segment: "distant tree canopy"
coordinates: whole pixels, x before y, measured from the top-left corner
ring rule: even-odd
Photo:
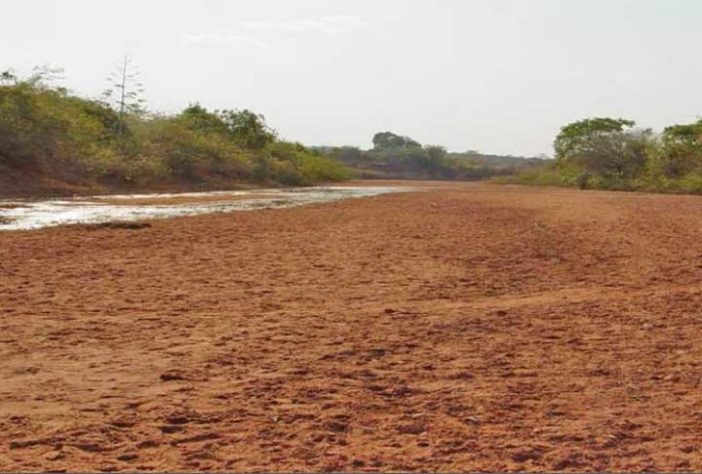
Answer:
[[[670,177],[678,178],[691,172],[702,164],[702,119],[692,124],[675,125],[665,128],[662,135],[662,141],[658,157],[660,166],[663,173]]]
[[[633,129],[636,125],[634,121],[624,119],[602,118],[591,118],[572,123],[563,127],[556,139],[554,145],[557,160],[570,164],[578,165],[586,171],[600,176],[622,178],[634,176],[641,171],[646,162],[646,154],[651,135],[651,130]]]
[[[562,127],[554,142],[556,157],[555,163],[523,172],[512,181],[526,184],[575,185],[586,188],[702,193],[702,120],[687,124],[679,124],[666,127],[661,134],[655,134],[649,129],[637,128],[633,120],[600,117],[581,120]]]
[[[379,132],[374,135],[372,142],[373,142],[374,150],[391,150],[415,148],[421,148],[421,144],[408,137],[395,134],[391,132]]]
[[[357,172],[357,176],[365,178],[467,180],[485,179],[494,176],[511,174],[524,167],[532,167],[536,165],[533,159],[481,154],[476,151],[469,153],[449,153],[443,146],[435,145],[422,146],[414,140],[388,132],[381,132],[373,137],[374,148],[366,150],[348,146],[338,147],[319,147],[320,152],[337,159]]]
[[[634,121],[623,119],[601,118],[590,118],[571,123],[561,128],[560,132],[556,138],[554,144],[557,159],[566,158],[581,154],[587,150],[593,139],[613,134],[620,133],[627,128],[633,127],[636,125]]]
[[[359,148],[350,146],[344,146],[339,148],[336,152],[336,158],[346,164],[351,166],[355,166],[359,164],[363,157],[363,152]]]
[[[670,143],[675,142],[695,146],[702,146],[702,118],[696,122],[691,124],[677,125],[666,127],[663,132],[663,139]]]
[[[431,161],[435,162],[439,162],[445,159],[447,155],[447,151],[445,147],[436,145],[428,145],[424,147],[427,158]]]

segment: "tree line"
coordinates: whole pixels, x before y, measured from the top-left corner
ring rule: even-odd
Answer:
[[[588,188],[674,192],[702,192],[702,119],[692,123],[672,125],[657,134],[652,129],[637,127],[636,121],[620,118],[598,117],[573,122],[562,127],[554,142],[555,159],[552,163],[537,170],[522,174],[512,180],[529,184],[562,185]]]
[[[342,164],[300,144],[281,140],[261,115],[248,110],[209,110],[195,102],[176,114],[148,113],[138,96],[139,88],[129,88],[130,73],[124,69],[109,93],[99,99],[84,98],[54,84],[51,71],[44,69],[20,78],[9,70],[0,74],[0,179],[0,187],[10,182],[8,177],[53,183],[47,192],[64,192],[130,187],[185,186],[189,187],[208,186],[226,187],[241,182],[268,184],[305,185],[321,181],[346,179],[350,174]]]
[[[235,186],[239,183],[305,185],[323,181],[343,180],[353,176],[372,178],[470,180],[498,177],[504,181],[542,185],[577,186],[584,188],[686,192],[702,192],[702,120],[686,124],[671,125],[659,133],[637,126],[633,120],[603,117],[590,118],[563,125],[554,142],[555,160],[486,155],[473,151],[453,153],[438,145],[423,145],[412,138],[387,131],[376,133],[368,150],[352,147],[308,147],[280,139],[262,115],[248,110],[210,110],[195,102],[173,115],[146,111],[137,74],[126,57],[110,80],[108,91],[99,99],[84,98],[54,84],[57,71],[44,68],[22,78],[10,71],[0,72],[0,194],[9,194],[28,189],[51,193],[93,192],[128,187],[143,189],[222,188]]]
[[[530,159],[520,157],[485,155],[475,151],[460,153],[448,152],[445,147],[437,145],[423,145],[414,139],[391,132],[377,132],[372,139],[373,147],[368,150],[348,146],[340,147],[325,147],[319,148],[323,153],[340,161],[356,172],[358,176],[365,178],[465,180],[477,180],[500,176],[511,175],[518,171],[541,164],[543,160],[534,158]]]

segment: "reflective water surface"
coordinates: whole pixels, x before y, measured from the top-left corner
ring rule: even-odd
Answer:
[[[0,230],[25,230],[69,224],[92,224],[116,221],[134,221],[148,219],[156,219],[212,213],[254,210],[258,209],[294,207],[308,204],[328,202],[351,198],[368,197],[391,193],[411,191],[409,187],[368,187],[320,186],[318,187],[207,192],[197,193],[113,195],[39,201],[21,200],[0,200]]]

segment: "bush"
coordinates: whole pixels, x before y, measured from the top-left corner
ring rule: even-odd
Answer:
[[[630,120],[599,118],[583,120],[563,127],[555,142],[557,159],[554,165],[532,170],[500,181],[534,185],[554,185],[577,186],[582,189],[590,188],[629,191],[638,190],[660,192],[689,193],[702,193],[702,120],[688,125],[677,125],[666,128],[659,138],[654,137],[651,131],[633,129],[635,123]]]
[[[23,81],[16,84],[0,86],[0,160],[9,165],[37,167],[47,169],[71,165],[86,165],[114,142],[115,137],[109,126],[116,116],[113,112],[98,103],[70,96],[63,89],[50,89]]]
[[[270,153],[274,159],[274,163],[278,163],[276,172],[278,180],[287,184],[309,184],[321,181],[338,181],[350,178],[350,174],[343,164],[309,149],[298,143],[277,142],[269,146]]]
[[[585,170],[584,172],[580,173],[576,178],[576,182],[577,186],[581,189],[588,189],[592,184],[593,175]]]
[[[320,181],[346,179],[349,175],[344,165],[300,145],[279,141],[261,116],[249,111],[210,111],[197,104],[191,105],[178,114],[149,116],[134,114],[127,115],[118,132],[119,117],[110,107],[101,102],[88,100],[69,94],[66,90],[48,86],[37,80],[19,80],[6,73],[0,77],[0,165],[18,170],[32,168],[56,180],[70,176],[72,180],[110,184],[134,184],[142,186],[165,181],[205,183],[209,181],[253,181],[272,184],[310,184]]]

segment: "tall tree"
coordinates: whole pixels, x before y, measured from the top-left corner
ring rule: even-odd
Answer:
[[[107,90],[103,93],[104,100],[118,113],[117,134],[121,136],[124,130],[124,123],[125,115],[131,113],[138,114],[143,112],[143,105],[145,101],[142,97],[144,91],[143,85],[139,80],[140,73],[132,64],[131,59],[126,53],[120,63],[113,72],[108,76],[109,86]]]
[[[412,148],[420,148],[421,144],[408,137],[395,134],[391,132],[379,132],[374,135],[373,140],[374,149],[377,150],[401,149]]]

